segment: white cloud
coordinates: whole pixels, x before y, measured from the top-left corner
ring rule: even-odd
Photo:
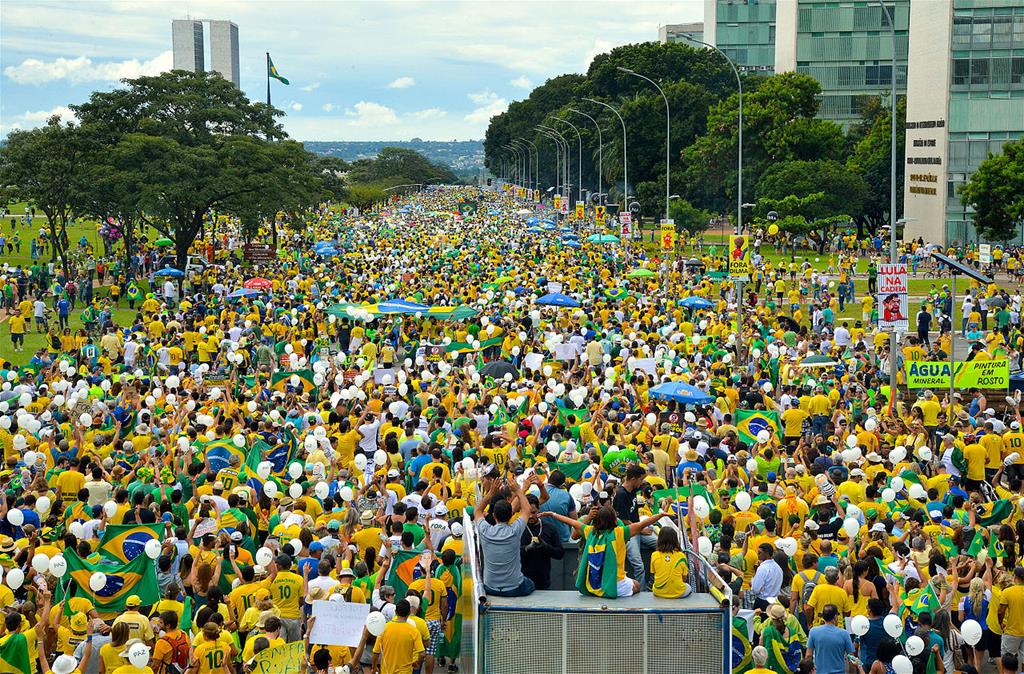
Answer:
[[[503,112],[507,109],[508,103],[506,99],[499,97],[493,92],[487,90],[480,92],[467,94],[468,98],[478,107],[464,117],[466,121],[476,124],[485,124],[493,117]]]
[[[301,87],[302,91],[311,92],[315,90],[320,87],[320,82],[313,82],[305,86]]]
[[[352,109],[346,111],[346,114],[353,118],[347,123],[352,126],[388,126],[397,124],[399,121],[398,116],[393,109],[377,103],[364,101],[360,101],[354,105]]]
[[[410,116],[420,120],[436,119],[447,116],[447,113],[445,110],[435,107],[409,113]]]
[[[165,51],[151,60],[141,61],[134,59],[101,63],[94,63],[90,58],[83,56],[71,59],[60,57],[52,61],[43,61],[33,58],[27,58],[21,64],[6,67],[3,72],[8,78],[19,84],[41,84],[61,80],[66,80],[73,84],[97,81],[115,81],[125,78],[134,78],[146,75],[154,75],[171,69],[173,62],[172,51]]]
[[[532,89],[532,81],[524,75],[510,81],[509,84],[515,87],[525,89]]]
[[[303,104],[298,102],[294,102],[289,106],[292,111],[298,112],[302,110],[303,108]]]
[[[601,39],[595,39],[591,47],[587,52],[581,68],[580,72],[585,73],[589,70],[589,66],[595,57],[603,53],[607,53],[613,49],[615,45],[607,40]]]
[[[27,122],[42,124],[46,122],[52,116],[57,115],[61,117],[63,121],[77,121],[77,117],[73,111],[67,106],[57,106],[49,110],[31,111],[27,111],[21,115],[21,119]]]
[[[323,111],[327,112],[331,112],[337,108],[333,103],[326,103],[321,106]]]
[[[408,76],[404,76],[396,79],[389,83],[386,87],[393,89],[404,89],[409,88],[415,85],[415,78]]]

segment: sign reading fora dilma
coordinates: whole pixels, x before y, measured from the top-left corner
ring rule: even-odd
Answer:
[[[940,361],[913,361],[905,363],[906,380],[908,389],[925,388],[950,388],[950,373],[953,372],[953,384],[956,389],[982,388],[995,389],[1009,389],[1009,361],[1005,359],[996,360],[959,362],[952,365],[948,362]]]
[[[878,268],[877,283],[878,281],[877,298],[880,329],[906,332],[909,328],[907,264],[879,264]]]

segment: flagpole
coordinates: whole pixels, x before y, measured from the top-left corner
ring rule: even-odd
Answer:
[[[271,99],[270,76],[270,57],[269,52],[266,53],[267,65],[266,69],[267,75],[267,104],[269,108],[271,105]]]

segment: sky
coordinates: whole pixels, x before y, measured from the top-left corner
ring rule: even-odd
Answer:
[[[570,72],[584,73],[593,57],[622,44],[656,40],[659,25],[703,20],[703,0],[656,1],[638,0],[519,0],[411,0],[403,2],[331,0],[72,0],[3,0],[0,4],[0,137],[14,129],[38,126],[56,112],[70,119],[68,105],[85,101],[93,90],[114,88],[121,78],[158,73],[172,68],[171,19],[229,19],[239,26],[241,87],[250,98],[266,99],[266,51],[289,86],[272,81],[272,103],[286,112],[282,122],[287,132],[298,140],[463,140],[483,138],[489,119],[551,77]]]

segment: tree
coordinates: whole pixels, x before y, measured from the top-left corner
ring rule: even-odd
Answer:
[[[960,201],[974,210],[974,223],[979,235],[993,241],[1007,241],[1017,236],[1024,219],[1024,138],[1004,143],[1002,154],[988,156],[960,189]]]
[[[891,110],[883,106],[880,98],[872,98],[863,112],[863,122],[850,128],[847,141],[850,151],[846,164],[850,170],[860,175],[870,188],[860,211],[853,211],[860,235],[866,230],[871,234],[890,222],[891,148]],[[902,97],[897,104],[897,138],[896,157],[903,157],[905,153],[905,132],[906,98]],[[903,191],[905,164],[898,160],[896,166],[897,197],[896,214],[903,213]]]
[[[79,128],[69,123],[65,124],[55,115],[44,126],[30,130],[11,132],[0,150],[0,184],[6,185],[5,190],[22,200],[30,201],[47,216],[54,261],[59,258],[65,276],[69,276],[67,227],[72,217],[82,184],[80,171],[83,157],[83,145]]]
[[[361,209],[369,208],[385,199],[387,194],[382,186],[367,184],[355,184],[348,188],[347,202]]]
[[[699,234],[708,228],[712,215],[709,211],[697,208],[684,199],[677,199],[670,202],[670,217],[675,221],[676,231],[685,231],[692,235]]]
[[[384,147],[375,158],[358,160],[352,164],[347,180],[353,183],[383,183],[395,185],[406,183],[431,184],[454,184],[458,179],[448,167],[431,162],[420,153],[410,149],[394,147]]]
[[[744,114],[743,181],[748,189],[756,184],[770,166],[780,161],[841,159],[844,141],[841,128],[833,122],[816,119],[821,88],[818,82],[806,74],[791,72],[764,78],[744,94]],[[738,129],[738,94],[733,94],[712,108],[708,115],[705,133],[682,153],[685,175],[683,183],[688,197],[695,205],[723,212],[736,202]]]
[[[804,214],[815,219],[837,214],[859,212],[868,194],[868,186],[860,175],[851,171],[843,164],[834,160],[806,161],[796,160],[776,163],[768,167],[754,188],[758,199],[782,199],[788,196],[807,197],[820,192],[822,198],[816,201],[814,212]]]
[[[216,73],[195,73],[175,70],[160,75],[123,81],[124,87],[108,92],[95,92],[85,104],[72,106],[89,132],[94,153],[115,152],[121,163],[117,168],[138,191],[139,218],[174,240],[178,266],[184,268],[189,248],[204,227],[204,216],[212,209],[222,213],[239,213],[250,217],[274,212],[286,204],[311,203],[320,189],[309,154],[297,143],[288,140],[275,118],[280,112],[266,105],[249,101],[244,94]]]

